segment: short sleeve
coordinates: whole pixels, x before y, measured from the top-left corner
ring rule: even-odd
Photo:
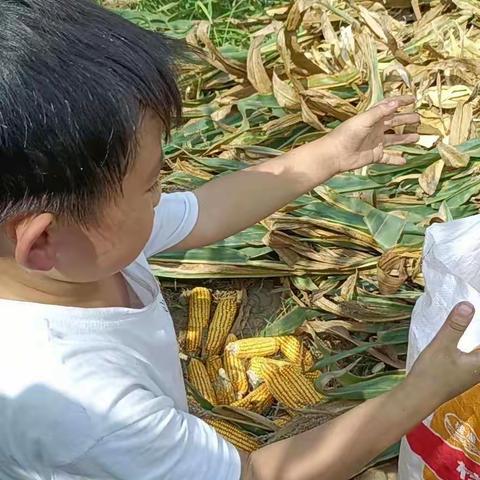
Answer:
[[[162,195],[161,200],[155,211],[155,219],[152,234],[145,248],[144,252],[147,258],[158,253],[166,250],[180,243],[191,233],[197,222],[198,218],[198,201],[194,193],[190,192],[179,192],[175,193]]]
[[[63,467],[66,473],[94,478],[114,478],[118,480],[177,480],[184,479],[207,480],[241,480],[241,462],[239,452],[216,433],[211,427],[201,420],[187,413],[171,408],[165,408],[160,405],[158,411],[147,415],[139,415],[136,421],[115,431],[102,439],[82,457],[73,464]],[[149,412],[156,404],[153,398],[148,406]]]

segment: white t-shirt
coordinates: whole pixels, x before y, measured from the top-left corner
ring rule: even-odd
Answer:
[[[179,243],[191,232],[198,217],[197,198],[191,193],[177,193],[163,196],[157,211],[153,233],[141,257],[124,271],[125,278],[145,307],[141,309],[113,308],[85,309],[0,300],[0,480],[42,480],[91,479],[160,480],[238,480],[240,476],[240,458],[235,448],[220,437],[207,424],[188,413],[186,397],[173,322],[157,283],[149,270],[146,257]]]

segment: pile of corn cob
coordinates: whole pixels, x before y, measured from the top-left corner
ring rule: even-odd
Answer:
[[[227,406],[261,415],[267,415],[274,410],[277,419],[276,424],[280,426],[300,409],[320,403],[324,397],[315,389],[314,382],[319,373],[311,370],[314,365],[314,358],[308,347],[297,336],[265,337],[239,339],[231,332],[237,313],[238,307],[236,294],[226,295],[219,299],[211,320],[212,294],[207,288],[199,287],[192,290],[189,299],[189,320],[182,347],[183,353],[189,358],[186,373],[188,384],[205,400],[212,406]],[[253,436],[237,425],[222,419],[211,417],[205,419],[217,432],[239,448],[251,452],[260,446],[260,442]]]

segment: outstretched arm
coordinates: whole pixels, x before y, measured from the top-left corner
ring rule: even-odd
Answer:
[[[218,178],[204,185],[195,192],[199,203],[199,219],[191,234],[173,250],[186,250],[212,244],[239,232],[265,218],[303,194],[326,181],[337,173],[359,168],[374,163],[400,164],[404,162],[403,156],[384,151],[384,148],[393,145],[416,142],[419,136],[415,134],[398,135],[385,133],[396,126],[416,124],[420,121],[417,114],[397,114],[399,107],[413,104],[413,97],[400,97],[389,101],[384,101],[369,111],[351,119],[326,136],[316,141],[293,150],[277,158],[229,175]]]

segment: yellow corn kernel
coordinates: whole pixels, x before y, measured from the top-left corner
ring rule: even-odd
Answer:
[[[277,369],[276,371],[271,370],[265,371],[264,376],[265,383],[274,397],[288,408],[302,408],[319,403],[323,399],[322,395],[317,392],[311,382],[305,378],[298,366],[291,364]]]
[[[231,404],[231,406],[248,410],[259,414],[263,414],[270,409],[273,403],[274,399],[266,384],[262,384],[242,399],[235,402]]]
[[[321,374],[321,372],[317,370],[313,371],[308,371],[304,373],[304,376],[309,380],[313,382],[319,378]]]
[[[278,337],[280,348],[280,352],[291,362],[297,365],[301,365],[303,360],[304,350],[303,343],[296,337],[291,335],[289,336],[284,336]]]
[[[204,421],[214,428],[219,435],[239,449],[244,451],[250,453],[260,448],[259,442],[251,435],[242,429],[227,421],[215,418],[209,418]]]
[[[221,405],[229,405],[236,400],[234,388],[230,379],[227,375],[223,367],[219,372],[216,380],[214,386],[217,395],[218,403]]]
[[[235,393],[236,399],[241,399],[248,393],[249,385],[245,366],[243,360],[234,355],[230,351],[225,351],[224,358],[224,364],[227,375],[231,380]],[[226,343],[227,347],[230,343],[234,343],[237,339],[235,335],[231,334],[227,338]]]
[[[237,341],[238,339],[236,335],[232,333],[228,333],[230,334],[228,335],[225,343],[225,347],[226,347],[231,343],[233,343]]]
[[[209,329],[205,350],[208,355],[219,355],[224,348],[225,342],[234,322],[237,311],[237,305],[235,297],[225,297],[219,301],[216,309]]]
[[[267,370],[271,370],[275,371],[279,367],[289,365],[289,362],[263,357],[253,357],[250,361],[249,367],[247,371],[247,376],[251,385],[254,389],[263,383],[264,373]]]
[[[228,345],[226,351],[235,355],[239,358],[246,359],[254,357],[262,357],[274,355],[278,352],[279,346],[277,338],[271,337],[261,337],[259,338],[252,338],[239,340]]]
[[[193,387],[197,389],[201,396],[214,405],[217,403],[217,399],[205,365],[198,359],[192,358],[189,363],[187,369],[188,380],[189,380]]]
[[[196,287],[191,291],[189,301],[189,314],[196,316],[200,319],[203,327],[208,327],[210,319],[210,314],[212,298],[212,295],[209,289],[202,287]]]
[[[205,360],[205,363],[208,375],[213,385],[216,382],[219,372],[223,367],[223,363],[222,359],[218,354],[213,356],[209,357]]]
[[[313,382],[318,379],[321,375],[321,371],[317,370],[311,370],[315,363],[315,360],[310,350],[306,347],[302,365],[303,363],[303,368],[304,374],[306,378]]]
[[[308,348],[305,348],[305,350],[302,363],[304,372],[308,372],[313,366],[315,364],[315,360],[311,352]]]
[[[203,333],[203,329],[207,327],[210,317],[211,297],[211,293],[207,288],[199,287],[192,290],[189,300],[189,317],[185,340],[185,349],[188,354],[194,355],[198,353],[201,347]]]
[[[257,378],[262,379],[266,370],[271,370],[276,371],[279,367],[283,367],[290,364],[285,361],[268,358],[262,357],[253,357],[250,361],[248,371],[249,374],[254,374]]]

